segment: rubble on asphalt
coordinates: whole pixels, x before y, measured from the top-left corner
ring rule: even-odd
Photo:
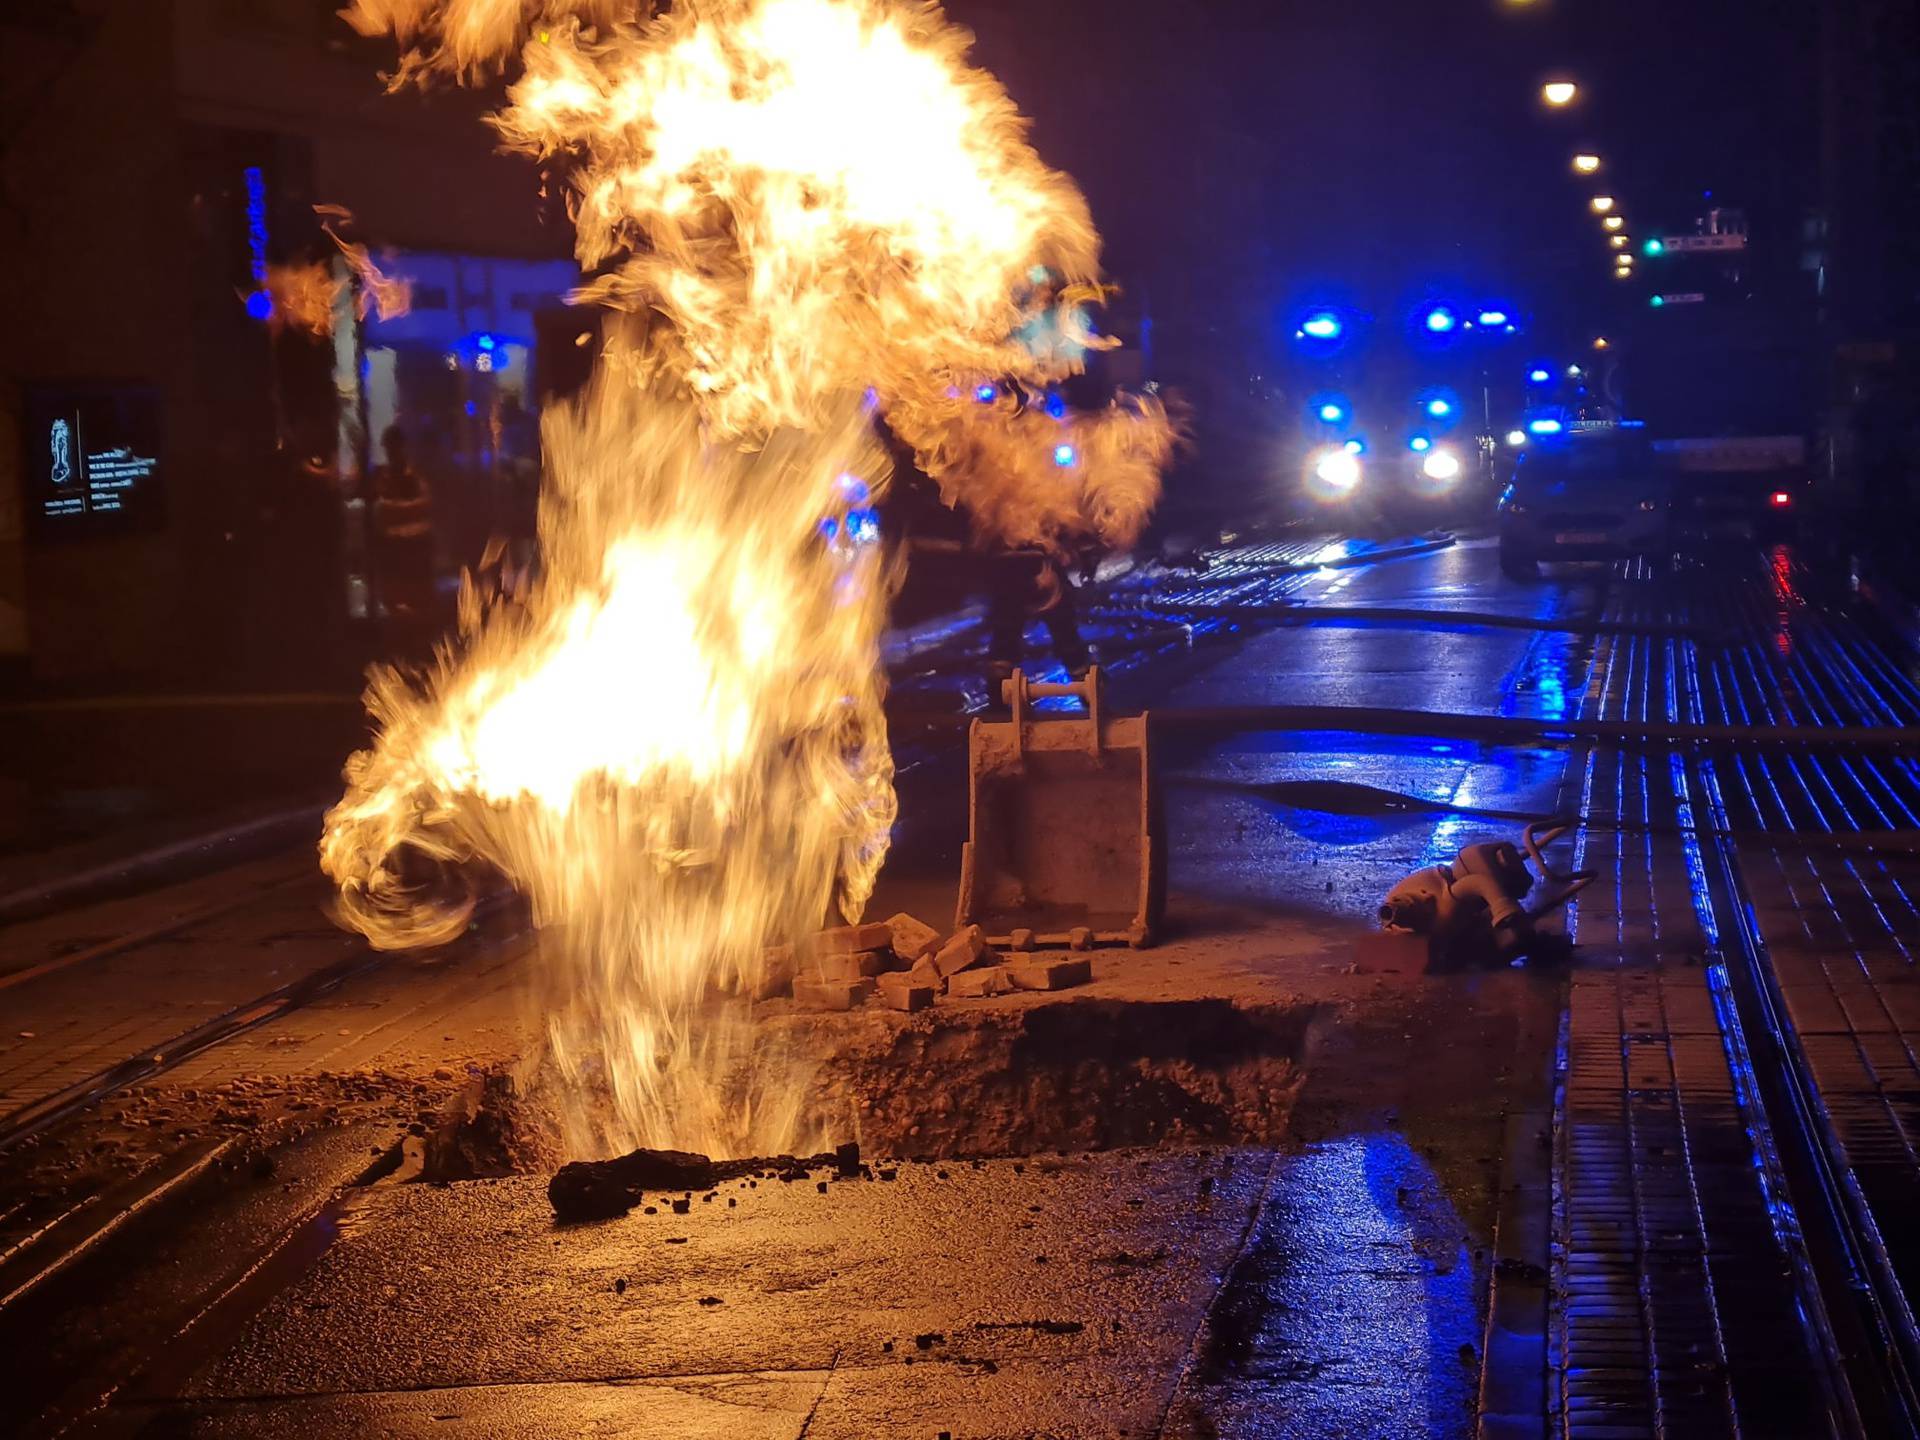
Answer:
[[[932,1007],[943,997],[952,1000],[984,999],[1024,991],[1056,991],[1092,982],[1092,968],[1087,958],[1040,951],[1034,931],[1016,928],[1008,938],[1006,955],[996,950],[979,925],[968,925],[947,936],[910,914],[897,913],[884,922],[831,928],[803,941],[797,950],[785,946],[769,949],[755,999],[790,995],[799,1010],[846,1013],[876,999],[883,1007],[910,1014]],[[1092,945],[1092,932],[1083,928],[1071,932],[1071,948],[1084,951]]]
[[[716,1161],[699,1153],[643,1148],[609,1160],[575,1161],[563,1165],[548,1183],[548,1198],[559,1223],[574,1223],[615,1218],[641,1205],[647,1191],[680,1192],[669,1201],[675,1214],[690,1211],[692,1193],[709,1191],[725,1181],[747,1179],[807,1180],[815,1170],[830,1169],[838,1178],[850,1179],[863,1173],[858,1142],[846,1142],[832,1150],[801,1159],[788,1155]]]

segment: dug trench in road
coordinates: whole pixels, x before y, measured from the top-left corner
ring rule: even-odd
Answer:
[[[270,1278],[169,1342],[149,1336],[111,1351],[102,1390],[123,1383],[100,1429],[195,1414],[231,1433],[364,1433],[428,1414],[463,1414],[488,1427],[617,1413],[666,1433],[777,1434],[873,1434],[876,1416],[963,1433],[998,1416],[1067,1435],[1186,1429],[1251,1408],[1302,1417],[1300,1433],[1378,1433],[1382,1414],[1411,1434],[1470,1434],[1507,1110],[1541,1098],[1557,1011],[1558,979],[1515,972],[1459,977],[1357,972],[1350,949],[1388,883],[1468,838],[1459,817],[1333,816],[1215,793],[1172,805],[1176,934],[1159,950],[1099,954],[1096,984],[1060,995],[950,1004],[919,1016],[800,1016],[770,1004],[767,1021],[819,1038],[835,1057],[818,1084],[845,1095],[869,1154],[1000,1156],[898,1166],[895,1180],[754,1188],[589,1229],[554,1231],[539,1177],[362,1191],[348,1225],[324,1213],[257,1273]],[[1287,630],[1195,662],[1180,699],[1264,701],[1277,691],[1368,704],[1418,695],[1433,705],[1548,713],[1585,670],[1591,641],[1556,633],[1327,635]],[[1335,735],[1263,735],[1167,756],[1169,768],[1257,779],[1362,775],[1403,790],[1515,810],[1552,810],[1566,753]],[[912,777],[907,831],[878,903],[940,916],[951,903],[957,829],[937,790],[959,778],[932,766]],[[1478,547],[1313,580],[1313,591],[1430,604],[1473,594],[1492,568]],[[111,1245],[42,1292],[32,1337],[53,1357],[79,1349],[75,1305],[127,1258]],[[210,1063],[195,1088],[223,1092],[222,1071],[273,1076],[318,1039],[292,1016]],[[485,1009],[457,960],[432,984],[417,969],[384,971],[325,1018],[383,1005],[396,975]],[[426,1064],[437,1045],[469,1055],[479,1020],[424,1004],[409,1046]],[[178,1223],[164,1231],[177,1275],[220,1239]],[[196,1206],[279,1190],[240,1173]],[[1550,611],[1596,597],[1557,590],[1525,602]]]

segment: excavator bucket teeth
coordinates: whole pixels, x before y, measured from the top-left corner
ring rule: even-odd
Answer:
[[[1162,917],[1164,857],[1147,715],[1112,717],[1101,712],[1098,669],[1076,685],[1035,684],[1018,672],[1005,684],[1010,719],[972,723],[969,750],[969,840],[963,852],[958,924],[980,924],[990,938],[1004,941],[1016,929],[1033,931],[1038,944],[1102,942],[1150,943]],[[1054,701],[1059,708],[1035,708],[1035,701]]]

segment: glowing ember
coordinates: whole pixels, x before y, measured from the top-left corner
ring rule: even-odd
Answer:
[[[465,596],[462,641],[423,682],[383,672],[369,692],[380,739],[348,765],[349,792],[331,814],[321,852],[348,921],[384,947],[438,944],[460,933],[471,908],[406,882],[404,853],[493,864],[531,900],[541,932],[551,1053],[586,1098],[573,1143],[605,1151],[641,1144],[737,1154],[790,1149],[807,1097],[794,1075],[748,1052],[741,1000],[767,945],[800,940],[835,908],[857,920],[882,861],[895,811],[877,644],[888,592],[868,504],[889,478],[869,421],[874,405],[982,527],[1022,543],[1088,533],[1130,542],[1151,510],[1171,436],[1158,402],[1133,399],[1088,416],[1011,403],[1069,374],[1094,339],[1079,307],[1096,296],[1097,237],[1072,182],[1041,164],[998,83],[963,63],[968,38],[927,6],[887,0],[711,0],[644,23],[613,25],[606,5],[529,0],[358,0],[348,19],[414,44],[399,79],[485,70],[523,43],[522,73],[496,126],[511,146],[573,163],[580,260],[599,275],[585,294],[635,318],[613,337],[582,400],[544,417],[543,576],[514,604]],[[985,378],[1009,390],[1007,404],[974,399]]]

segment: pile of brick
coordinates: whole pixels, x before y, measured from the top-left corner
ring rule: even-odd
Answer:
[[[990,945],[979,925],[969,925],[948,937],[904,912],[885,921],[822,931],[797,953],[785,951],[770,953],[768,982],[761,993],[777,993],[786,977],[791,977],[791,994],[801,1008],[845,1012],[874,1000],[887,1008],[912,1013],[932,1006],[942,997],[952,1000],[986,998],[1022,990],[1053,991],[1088,983],[1092,977],[1090,960],[1085,955],[1036,952],[1032,932],[1014,931],[1006,954]],[[1091,933],[1076,931],[1071,939],[1075,950],[1091,945]]]

